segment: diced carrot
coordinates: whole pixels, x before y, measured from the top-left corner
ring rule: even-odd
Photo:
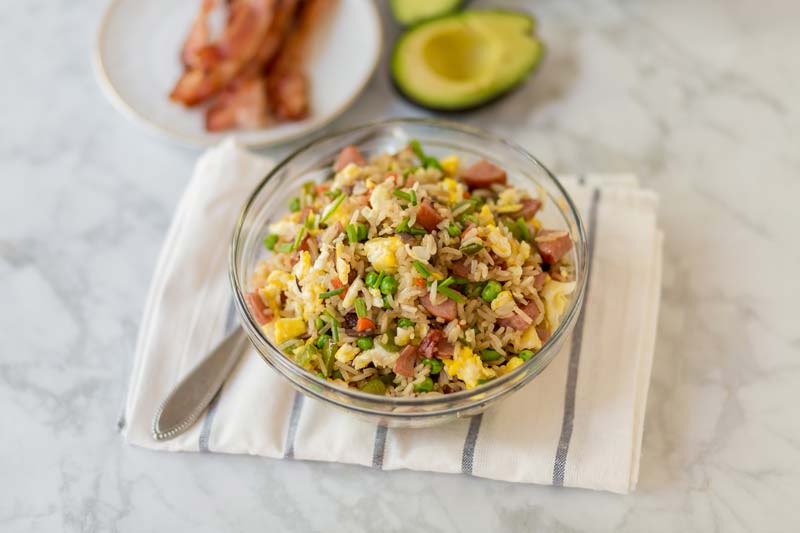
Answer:
[[[469,191],[465,191],[463,194],[463,198],[465,199],[469,199],[471,196],[470,192]]]
[[[360,317],[357,322],[356,329],[357,332],[362,332],[371,330],[375,329],[375,325],[373,321],[369,318],[365,317]]]
[[[316,188],[318,194],[321,194],[325,192],[329,189],[329,186],[324,184],[318,184]]]
[[[424,279],[422,278],[415,278],[414,281],[415,285],[416,285],[420,287],[425,287],[426,285],[426,283]]]
[[[331,281],[332,284],[335,289],[338,289],[343,287],[345,285],[337,278],[333,278]]]

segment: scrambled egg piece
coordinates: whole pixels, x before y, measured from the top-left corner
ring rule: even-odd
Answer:
[[[387,180],[375,186],[370,196],[370,205],[372,206],[373,212],[379,213],[379,216],[377,220],[378,224],[390,211],[390,210],[395,204],[393,197],[394,186],[393,181]]]
[[[389,237],[385,238],[376,238],[366,242],[364,245],[364,250],[368,260],[376,270],[394,273],[397,271],[397,263],[396,252],[402,245],[402,240],[398,237]]]
[[[508,266],[519,266],[521,267],[530,256],[531,252],[531,247],[527,242],[523,241],[518,243],[516,240],[510,240],[512,252],[506,262]]]
[[[414,336],[415,331],[413,327],[399,327],[396,332],[395,343],[398,346],[405,346],[410,343]]]
[[[468,389],[474,388],[480,379],[489,379],[497,376],[494,370],[485,368],[479,356],[473,353],[472,349],[466,346],[462,346],[458,351],[454,359],[447,359],[443,360],[447,372],[449,376],[458,378],[464,381]]]
[[[350,163],[335,175],[332,189],[340,189],[343,187],[352,185],[362,174],[362,168],[354,163]]]
[[[442,168],[447,175],[452,176],[456,174],[458,170],[459,164],[459,157],[455,155],[451,155],[440,160],[439,162]]]
[[[568,295],[574,291],[577,282],[562,282],[556,281],[548,277],[540,293],[545,309],[545,316],[551,327],[554,329],[558,326],[566,308],[568,303]]]
[[[290,339],[295,338],[305,333],[307,329],[307,324],[302,318],[280,318],[275,321],[274,331],[275,341],[276,343],[280,344]]]
[[[504,375],[512,371],[522,365],[525,362],[519,357],[513,357],[507,361],[506,365],[500,367],[497,371],[499,375]]]
[[[305,251],[301,251],[297,262],[294,266],[292,270],[293,275],[301,280],[305,278],[311,268],[311,258],[309,252]]]
[[[487,241],[492,251],[498,256],[502,258],[506,258],[510,256],[512,252],[510,240],[496,227],[490,227],[487,236]]]
[[[343,257],[345,254],[345,246],[340,240],[336,245],[336,259],[335,263],[339,281],[343,284],[347,284],[349,279],[350,265]]]
[[[277,270],[269,274],[263,287],[259,289],[259,294],[270,306],[274,314],[278,315],[280,296],[281,292],[287,288],[288,284],[292,281],[293,277],[291,273],[283,271]]]
[[[451,203],[459,202],[463,198],[464,192],[464,186],[451,178],[445,178],[442,182],[442,187],[444,192],[448,194],[448,198]]]
[[[359,352],[359,349],[351,345],[352,344],[345,343],[338,349],[334,356],[336,360],[344,363],[348,363],[354,359]]]
[[[514,342],[514,346],[517,351],[528,350],[537,351],[542,347],[542,343],[537,333],[535,325],[531,325],[525,329],[518,339]]]
[[[512,213],[521,209],[522,205],[520,202],[519,193],[516,188],[511,187],[504,190],[499,193],[496,209],[498,213]]]
[[[510,316],[513,312],[516,303],[511,292],[507,290],[502,290],[491,303],[491,308],[499,317],[504,318]]]
[[[353,359],[353,367],[358,370],[365,368],[371,361],[376,367],[392,367],[399,356],[399,352],[391,352],[376,344],[374,347],[362,352]]]
[[[268,266],[265,261],[260,261],[256,266],[253,273],[252,278],[252,284],[254,288],[258,289],[264,286],[268,277],[269,273]]]
[[[478,221],[480,225],[486,226],[493,225],[495,222],[494,217],[489,207],[484,204],[481,209],[477,216]]]

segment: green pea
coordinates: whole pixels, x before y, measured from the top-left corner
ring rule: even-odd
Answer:
[[[442,361],[438,359],[433,359],[425,358],[422,363],[431,367],[430,374],[435,375],[440,373],[443,367]]]
[[[325,334],[319,337],[316,343],[316,346],[321,349],[322,349],[331,338],[329,335]]]
[[[396,293],[398,287],[398,283],[396,279],[392,276],[387,276],[380,282],[380,290],[382,294],[387,295],[391,295]]]
[[[481,292],[481,297],[485,302],[490,303],[497,297],[502,290],[502,286],[498,281],[490,280],[485,286]]]
[[[378,280],[379,276],[378,272],[371,271],[366,274],[365,280],[365,284],[369,287],[374,288]]]
[[[357,347],[362,350],[368,350],[372,348],[374,343],[372,337],[359,337],[356,342]]]
[[[426,377],[421,383],[415,385],[414,388],[415,392],[431,392],[433,389],[433,382],[430,377]]]
[[[534,352],[530,350],[522,350],[518,355],[523,361],[527,361],[528,359],[534,355]]]
[[[482,361],[486,362],[490,362],[498,360],[502,358],[502,355],[497,351],[493,349],[485,349],[480,352],[480,357]]]
[[[300,211],[300,199],[297,197],[290,199],[289,206],[289,210],[292,212],[296,212]]]
[[[392,384],[396,376],[394,372],[390,372],[388,373],[380,376],[381,381],[385,384],[388,385]]]
[[[407,318],[399,318],[397,322],[398,327],[412,327],[416,324],[413,321]]]
[[[361,391],[372,394],[380,395],[384,395],[386,391],[386,386],[381,379],[377,377],[373,377],[366,383],[361,387]]]

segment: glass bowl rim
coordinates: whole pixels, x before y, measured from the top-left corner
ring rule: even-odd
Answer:
[[[582,262],[576,276],[578,283],[569,307],[560,324],[535,355],[510,372],[489,381],[477,387],[443,395],[427,397],[397,397],[376,395],[335,385],[325,380],[317,379],[313,384],[356,401],[390,407],[427,406],[456,403],[460,400],[473,400],[475,404],[488,401],[507,392],[503,386],[522,375],[521,383],[515,383],[509,390],[514,390],[543,371],[555,357],[546,358],[560,338],[570,329],[581,310],[589,273],[586,234],[581,216],[571,197],[558,178],[534,156],[517,144],[480,128],[448,120],[425,118],[392,118],[370,122],[320,135],[293,151],[276,164],[256,186],[244,204],[237,219],[229,249],[229,264],[228,275],[242,327],[252,336],[256,337],[277,353],[277,364],[270,360],[255,346],[260,355],[281,374],[288,372],[300,381],[285,376],[291,383],[318,398],[343,406],[348,409],[370,413],[374,412],[356,405],[345,404],[309,389],[303,380],[317,378],[312,373],[295,364],[265,335],[248,310],[242,289],[238,282],[237,252],[241,243],[244,223],[253,205],[268,182],[293,160],[323,143],[358,132],[387,126],[420,125],[452,130],[503,145],[541,169],[563,197],[576,223],[576,246],[580,247]],[[373,413],[388,416],[402,416],[421,417],[438,415],[438,411],[409,413],[377,411]],[[526,379],[525,373],[535,371]]]

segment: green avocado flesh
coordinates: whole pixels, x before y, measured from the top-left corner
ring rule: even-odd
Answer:
[[[392,12],[396,20],[402,25],[409,26],[433,18],[448,14],[460,8],[461,0],[391,0],[390,4]]]
[[[543,52],[543,45],[533,34],[534,20],[526,14],[503,11],[483,11],[473,10],[439,18],[421,24],[407,31],[397,42],[393,52],[391,70],[395,85],[409,99],[425,107],[440,110],[460,110],[476,107],[495,98],[523,81],[539,62]]]

